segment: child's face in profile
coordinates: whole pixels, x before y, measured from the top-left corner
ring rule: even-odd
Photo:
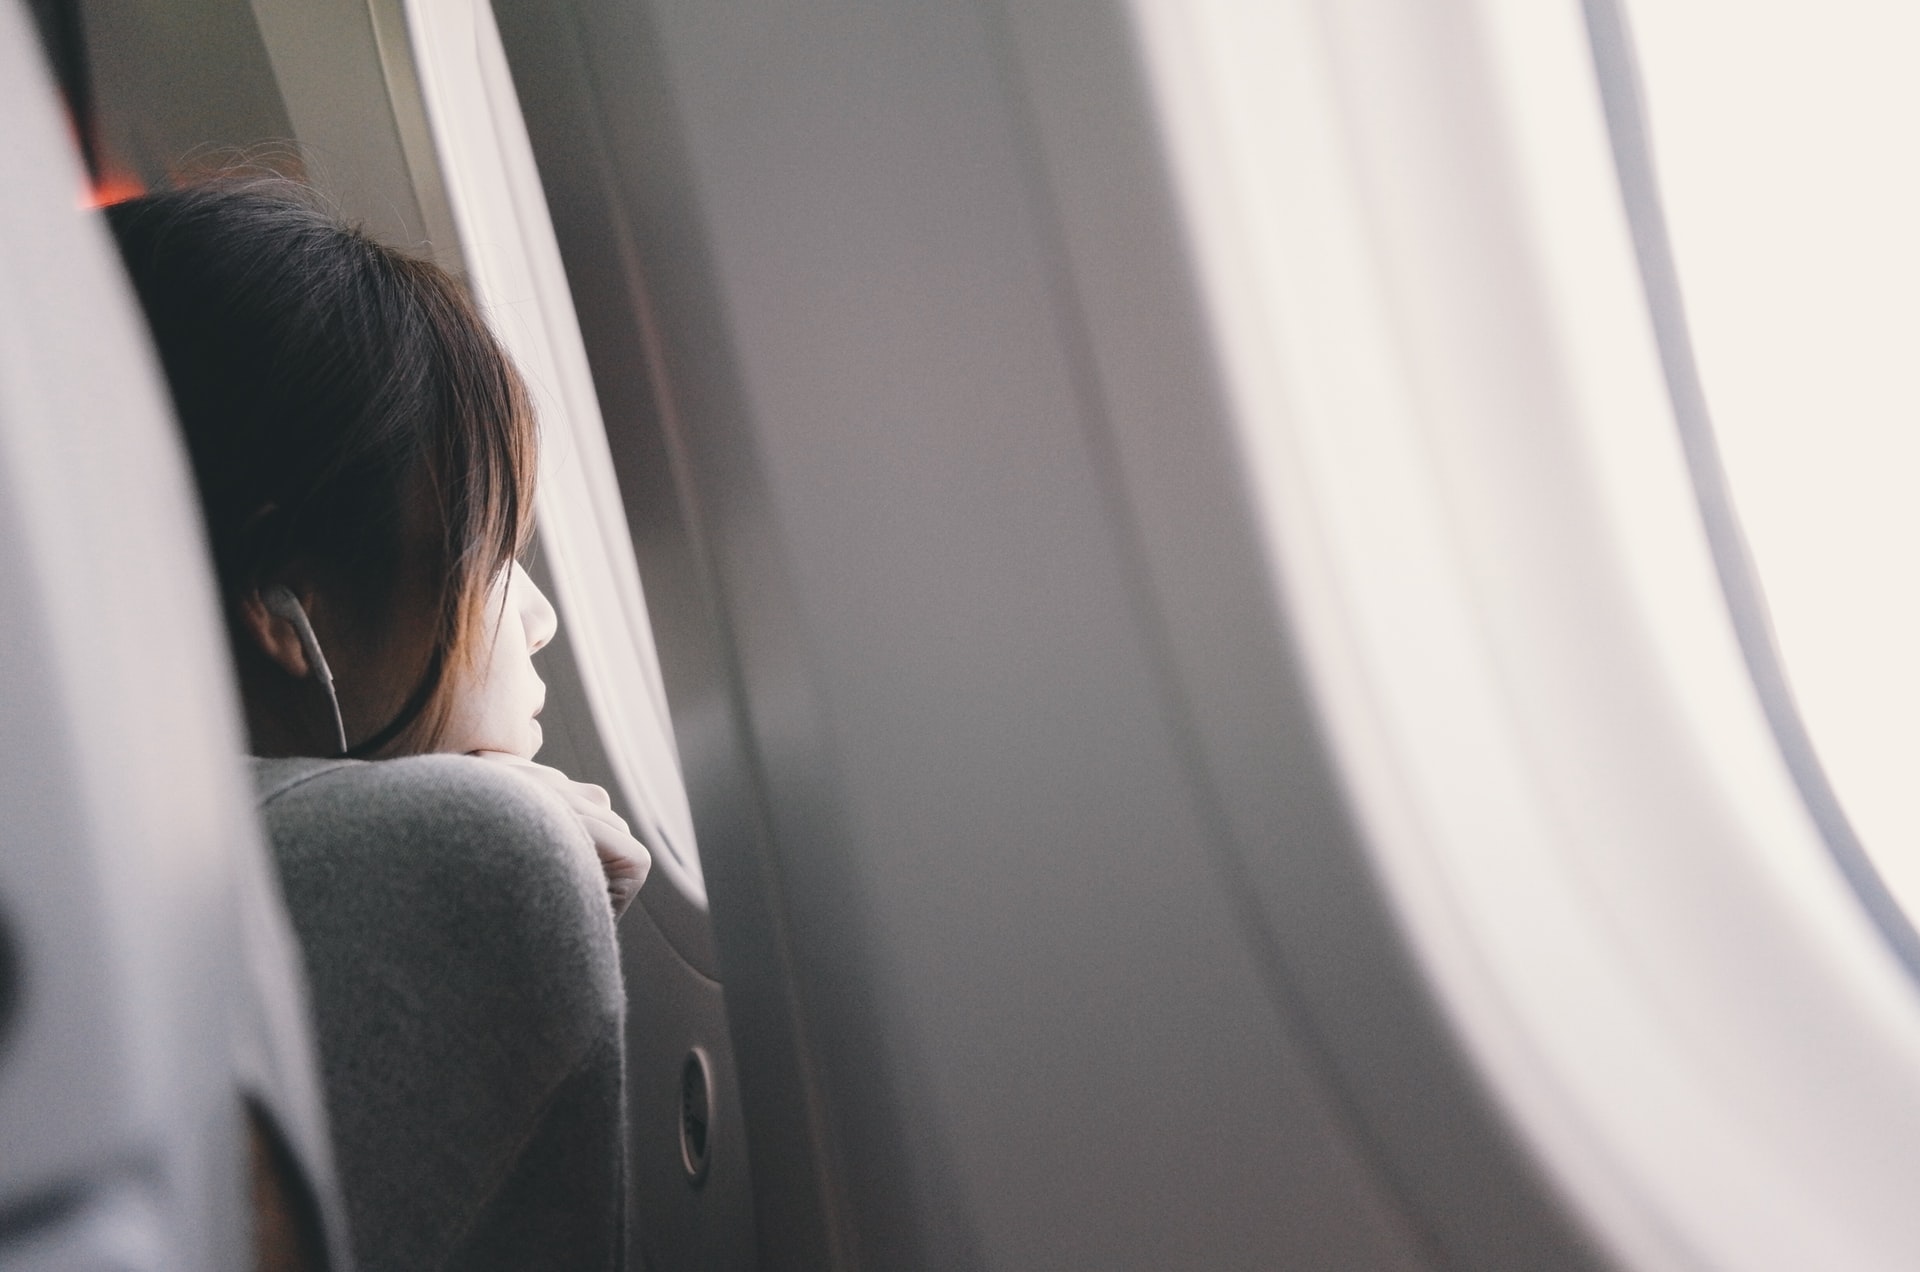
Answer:
[[[488,595],[476,669],[458,678],[453,689],[451,709],[438,749],[451,752],[495,751],[530,759],[540,750],[544,735],[536,717],[545,703],[546,689],[530,658],[550,641],[557,631],[557,615],[550,602],[516,561],[498,577]]]

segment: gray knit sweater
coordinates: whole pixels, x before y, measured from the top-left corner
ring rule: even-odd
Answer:
[[[300,759],[254,761],[261,806],[309,976],[327,1102],[355,1252],[362,1272],[431,1272],[435,1270],[617,1269],[624,1266],[623,991],[605,883],[586,835],[556,797],[502,765],[462,756],[437,755],[377,762]]]

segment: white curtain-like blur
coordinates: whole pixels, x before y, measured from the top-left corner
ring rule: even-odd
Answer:
[[[1735,502],[1762,580],[1789,679],[1824,765],[1863,842],[1910,915],[1920,920],[1920,72],[1920,5],[1908,0],[1628,0],[1660,181],[1698,363]]]

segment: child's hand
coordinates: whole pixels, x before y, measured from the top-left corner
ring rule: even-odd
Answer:
[[[649,873],[651,862],[649,851],[632,836],[625,821],[612,810],[607,792],[600,786],[574,781],[557,769],[499,751],[475,751],[477,757],[512,766],[560,794],[590,836],[606,878],[608,894],[616,917],[623,913]]]

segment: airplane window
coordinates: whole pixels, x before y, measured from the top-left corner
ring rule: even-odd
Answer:
[[[1793,700],[1848,819],[1888,887],[1912,916],[1920,910],[1920,684],[1920,582],[1913,565],[1920,542],[1920,503],[1912,491],[1920,460],[1920,238],[1912,229],[1920,220],[1920,83],[1910,71],[1920,40],[1920,9],[1878,0],[1836,0],[1821,5],[1710,0],[1628,0],[1650,142],[1695,360],[1730,493],[1760,583]]]
[[[551,571],[592,709],[630,814],[642,822],[658,868],[688,895],[704,902],[704,885],[642,589],[602,421],[554,235],[491,7],[469,0],[407,4],[405,14],[430,129],[439,169],[465,263],[477,295],[529,383],[546,423],[538,508],[546,568]]]

